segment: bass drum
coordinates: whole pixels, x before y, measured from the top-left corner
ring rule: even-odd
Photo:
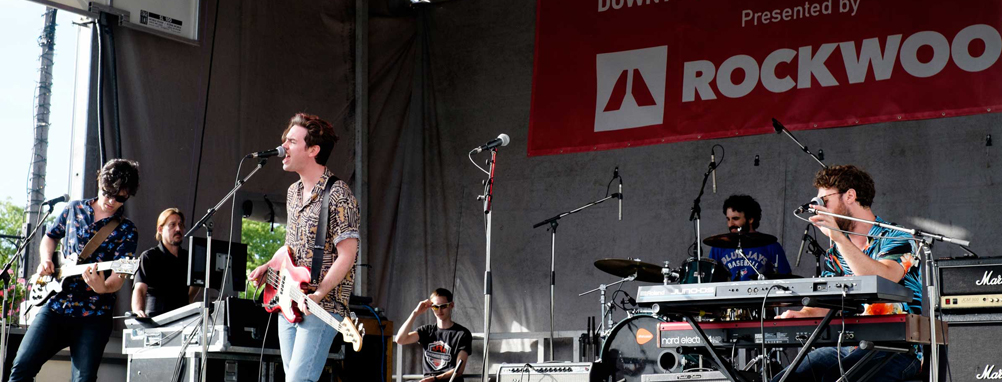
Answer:
[[[612,377],[612,381],[641,382],[642,375],[671,373],[680,372],[684,368],[690,367],[696,357],[678,354],[676,348],[658,348],[658,324],[668,321],[659,316],[645,315],[637,315],[621,321],[615,326],[604,342],[600,357],[605,374]]]

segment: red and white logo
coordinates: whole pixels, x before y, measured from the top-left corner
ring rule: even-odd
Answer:
[[[663,123],[667,64],[667,45],[648,48],[600,54],[596,55],[597,90],[595,122],[594,132],[620,130],[659,124]]]

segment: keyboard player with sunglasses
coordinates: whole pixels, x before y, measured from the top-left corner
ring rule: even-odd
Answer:
[[[448,289],[438,288],[431,295],[429,299],[421,301],[398,331],[395,337],[395,342],[401,345],[419,343],[423,350],[423,369],[424,377],[420,382],[447,381],[456,373],[454,381],[463,381],[462,375],[465,368],[467,358],[472,351],[472,333],[466,328],[459,324],[452,321],[452,312],[455,307],[452,294]],[[429,309],[433,310],[437,323],[421,326],[416,331],[411,331],[415,319]],[[462,362],[457,369],[457,362]]]
[[[876,275],[901,284],[913,291],[913,300],[907,303],[881,303],[864,305],[863,315],[921,314],[922,295],[920,265],[915,256],[911,235],[869,224],[819,214],[809,218],[835,244],[825,255],[822,277],[862,275]],[[825,206],[814,206],[818,210],[871,221],[885,222],[870,209],[875,197],[874,182],[869,174],[855,165],[825,167],[815,175],[814,185]],[[835,381],[841,376],[840,361],[842,369],[848,370],[870,351],[854,347],[846,346],[841,348],[823,347],[812,351],[786,381]],[[920,371],[922,352],[911,354],[879,352],[863,366],[863,370],[876,367],[885,361],[870,379],[876,381],[894,381],[911,379]],[[784,312],[779,318],[819,317],[828,313],[827,309],[804,307],[803,309]],[[781,377],[781,373],[774,376],[774,382]]]

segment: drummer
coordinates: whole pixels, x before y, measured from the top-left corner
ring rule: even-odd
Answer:
[[[736,252],[737,249],[711,247],[709,258],[725,265],[732,275],[732,280],[758,280],[758,272],[767,275],[783,275],[791,273],[791,269],[782,246],[777,241],[764,246],[741,248],[747,260]],[[732,195],[725,200],[722,208],[729,229],[732,234],[740,233],[745,234],[754,234],[759,226],[761,218],[761,208],[757,201],[748,195]]]

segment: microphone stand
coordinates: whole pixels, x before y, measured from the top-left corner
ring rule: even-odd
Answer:
[[[554,322],[555,286],[555,241],[558,224],[558,220],[566,216],[576,213],[614,198],[621,198],[623,193],[619,192],[586,204],[578,208],[564,212],[535,224],[532,228],[537,228],[544,225],[549,224],[551,233],[551,261],[550,284],[550,317],[549,360],[553,361]]]
[[[818,242],[811,236],[807,235],[805,239],[809,242],[807,250],[816,257],[815,277],[820,277],[822,270],[822,262],[821,258],[825,253]]]
[[[206,229],[206,246],[203,299],[203,305],[201,315],[202,326],[201,329],[201,377],[200,381],[207,382],[208,344],[208,328],[210,304],[208,297],[208,293],[211,283],[211,260],[213,256],[212,247],[212,234],[213,226],[211,219],[221,206],[225,203],[254,175],[267,163],[267,157],[258,158],[258,165],[247,175],[238,181],[234,187],[213,207],[208,210],[205,215],[190,228],[184,235],[182,240],[186,238],[190,238],[197,230],[203,227]]]
[[[938,382],[939,378],[938,367],[939,369],[937,334],[936,310],[938,306],[937,290],[931,273],[932,271],[933,255],[931,250],[935,241],[940,241],[966,247],[970,245],[969,241],[914,229],[906,228],[890,224],[883,223],[817,210],[811,208],[807,211],[817,214],[875,225],[879,227],[907,233],[915,237],[918,242],[917,249],[920,255],[920,262],[923,266],[924,278],[923,282],[926,288],[926,293],[929,300],[928,318],[930,326],[930,381]]]
[[[827,169],[827,165],[823,163],[821,159],[811,152],[810,152],[808,148],[802,144],[777,120],[773,117],[772,122],[773,126],[777,134],[783,133],[790,138],[793,142],[799,146],[801,150],[809,155],[823,167]]]
[[[702,257],[700,222],[700,217],[701,211],[700,202],[705,190],[706,183],[709,177],[716,167],[715,161],[709,164],[707,171],[704,174],[701,187],[698,196],[694,199],[689,220],[693,222],[696,235],[695,246],[696,244],[697,264],[701,261]],[[702,272],[696,272],[697,279],[697,283],[702,283]]]
[[[23,262],[24,254],[27,248],[43,223],[52,214],[52,206],[50,205],[48,210],[42,218],[38,220],[38,223],[19,245],[14,255],[0,271],[0,279],[3,282],[4,290],[6,290],[11,280],[11,276],[7,273],[15,263],[20,263],[22,270],[24,266]],[[2,376],[5,370],[7,351],[7,340],[9,336],[8,313],[2,310],[6,308],[8,293],[3,293],[2,303],[0,301],[0,376]],[[24,279],[26,292],[28,280]],[[13,280],[17,285],[17,279]]]
[[[493,200],[493,187],[495,175],[497,148],[495,147],[490,149],[491,153],[489,177],[485,185],[484,194],[477,197],[483,201],[484,212],[486,219],[486,261],[484,281],[484,350],[481,377],[483,381],[487,381],[489,368],[489,340],[490,336],[492,279],[491,274],[491,227]]]

